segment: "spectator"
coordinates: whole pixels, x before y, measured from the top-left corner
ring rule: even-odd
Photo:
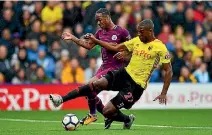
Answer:
[[[185,53],[183,59],[185,63],[185,66],[191,71],[193,68],[193,63],[192,59],[193,55],[192,51],[188,51],[186,52]]]
[[[170,27],[169,26],[165,24],[164,26],[163,24],[162,31],[158,36],[159,41],[160,39],[165,45],[167,43],[169,38],[170,32]]]
[[[17,32],[21,33],[21,26],[19,21],[16,17],[14,11],[13,13],[12,9],[7,9],[3,10],[3,17],[4,18],[0,19],[0,25],[1,23],[0,27],[0,31],[1,33],[4,28],[8,28],[10,31],[10,32],[14,33],[12,32]]]
[[[203,23],[204,27],[206,30],[206,31],[210,32],[208,31],[212,31],[212,10],[211,9],[207,9],[209,10],[206,10],[206,16]]]
[[[79,53],[78,51],[79,55],[78,53],[79,56],[76,58],[79,60],[80,66],[84,69],[86,69],[88,67],[89,63],[89,59],[87,54],[87,50],[85,48],[81,47],[79,47]]]
[[[200,39],[197,41],[197,45],[193,51],[193,60],[198,57],[202,57],[203,55],[203,51],[202,51],[204,47],[204,43],[202,39]]]
[[[70,55],[68,50],[65,49],[61,51],[61,58],[60,59],[56,64],[55,76],[57,80],[61,80],[61,76],[62,70],[68,68],[70,66],[69,61],[69,55]]]
[[[81,8],[74,5],[74,2],[70,1],[67,1],[66,6],[66,8],[63,12],[63,17],[64,15],[63,20],[63,24],[65,27],[69,26],[73,27],[75,24],[80,23],[81,23],[83,18],[81,12],[82,14]]]
[[[21,20],[21,24],[23,29],[23,36],[24,36],[28,33],[30,32],[30,26],[32,22],[31,17],[31,15],[29,11],[28,10],[24,10],[26,11],[23,11],[23,15]]]
[[[153,14],[151,9],[150,9],[145,9],[143,13],[143,18],[146,19],[152,19],[154,24],[154,33],[157,37],[158,35],[159,34],[161,30],[161,26],[157,17],[154,16],[153,18]]]
[[[182,26],[180,25],[179,24],[176,28],[175,33],[175,37],[177,40],[181,40],[183,43],[184,45],[185,43],[184,30]]]
[[[85,69],[85,83],[88,83],[91,78],[96,74],[98,68],[97,67],[97,63],[95,58],[91,58],[89,61],[89,67]]]
[[[56,3],[52,1],[48,1],[46,6],[42,9],[41,18],[43,22],[43,24],[42,31],[46,32],[46,31],[50,32],[54,32],[55,31],[55,27],[54,26],[57,22],[61,22],[61,21],[63,17],[62,10],[59,6],[55,5]]]
[[[200,57],[196,57],[198,58],[195,58],[193,65],[193,68],[194,70],[200,68],[200,67],[202,63],[202,59]]]
[[[15,51],[15,45],[13,44],[11,38],[12,40],[11,33],[9,30],[10,29],[5,28],[2,32],[2,37],[0,39],[0,44],[2,44],[6,45],[7,49],[8,49],[8,53],[7,58],[9,58],[10,59],[12,55]]]
[[[48,84],[52,82],[52,80],[48,77],[46,76],[43,68],[42,67],[38,67],[36,70],[36,77],[33,81],[32,79],[32,83],[39,84]]]
[[[168,50],[173,52],[174,50],[175,52],[175,45],[174,47],[175,40],[175,36],[173,34],[169,34],[168,41],[166,44],[166,46]]]
[[[198,69],[193,73],[196,78],[197,78],[198,82],[203,83],[208,83],[210,79],[209,78],[209,73],[207,71],[207,65],[204,63],[202,63],[199,69]]]
[[[79,37],[83,36],[83,28],[81,24],[77,24],[75,27],[75,30],[74,30],[76,37],[81,38]]]
[[[207,64],[207,71],[209,71],[209,74],[211,80],[212,78],[212,69],[211,71],[212,67],[212,52],[209,48],[205,48],[204,51],[203,61]]]
[[[26,33],[26,38],[29,39],[37,39],[37,41],[40,37],[41,33],[41,24],[40,20],[35,20],[32,25],[32,29],[31,27],[32,31],[28,33]]]
[[[46,55],[46,48],[44,46],[40,46],[38,49],[38,54],[37,63],[38,65],[43,67],[46,75],[47,76],[50,78],[53,78],[54,76],[55,67],[55,63],[53,59],[53,58],[50,57]]]
[[[194,75],[190,73],[189,69],[187,67],[183,67],[181,70],[181,76],[179,78],[179,82],[195,83],[197,82],[197,81]]]
[[[115,11],[111,12],[111,16],[112,20],[115,24],[118,22],[118,18],[120,18],[122,13],[122,7],[121,3],[117,2],[115,5],[114,10]]]
[[[16,74],[16,75],[12,80],[12,84],[25,84],[29,83],[29,82],[26,77],[25,72],[26,71],[22,68],[21,69],[20,68]]]
[[[186,8],[185,17],[185,25],[184,23],[185,32],[193,33],[195,29],[195,25],[194,16],[193,9],[192,8],[188,8],[187,10]]]
[[[177,57],[182,58],[184,53],[183,48],[182,41],[181,40],[177,40],[175,41],[175,45],[176,53]]]
[[[196,5],[196,9],[194,11],[194,19],[195,21],[200,22],[202,23],[204,19],[204,15],[205,17],[204,13],[205,7],[203,2],[198,2]]]
[[[18,59],[20,66],[20,67],[25,69],[28,68],[29,64],[27,58],[27,53],[25,48],[20,48],[22,49],[19,49],[18,55]]]
[[[54,41],[52,44],[51,48],[50,48],[52,56],[53,56],[56,61],[58,61],[60,58],[61,51],[61,47],[59,41]]]
[[[10,82],[13,76],[13,74],[11,70],[11,66],[9,60],[7,58],[7,49],[4,45],[0,45],[0,72],[3,73],[4,77],[5,75],[5,80],[6,82]]]
[[[208,32],[207,35],[207,47],[211,49],[212,51],[212,32]]]
[[[180,2],[182,1],[178,2],[177,3],[176,12],[171,16],[172,20],[171,18],[171,25],[174,27],[172,28],[176,28],[177,25],[179,25],[183,26],[185,21],[184,12],[184,2]]]
[[[187,33],[185,37],[185,44],[183,44],[183,50],[186,51],[190,51],[194,52],[196,48],[196,46],[197,45],[193,44],[193,37],[191,33]]]
[[[170,18],[168,14],[169,13],[166,13],[164,8],[162,8],[164,7],[159,5],[157,8],[157,11],[158,15],[161,25],[164,25],[168,23],[166,22],[170,22]]]
[[[198,23],[195,25],[195,32],[193,34],[194,39],[194,43],[197,43],[197,40],[203,38],[204,38],[205,34],[202,24]]]
[[[28,60],[31,61],[36,60],[38,56],[38,52],[37,54],[38,48],[38,41],[34,39],[30,41],[28,50],[27,51]],[[28,47],[27,45],[26,47]]]
[[[61,78],[61,82],[64,84],[71,83],[84,83],[84,73],[83,69],[79,66],[79,63],[77,59],[75,58],[73,58],[70,63],[70,66],[67,67],[62,70]]]
[[[26,69],[26,73],[27,81],[28,79],[31,83],[31,81],[36,79],[36,70],[38,66],[36,62],[37,61],[31,61],[29,65],[29,68]]]
[[[41,20],[41,13],[43,8],[43,4],[42,1],[34,1],[35,7],[35,9],[33,13],[34,18],[37,19]]]

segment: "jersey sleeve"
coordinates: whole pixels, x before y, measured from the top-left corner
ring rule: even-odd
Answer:
[[[171,57],[169,53],[169,52],[164,44],[161,44],[159,50],[160,48],[160,62],[163,63],[169,63],[171,59]]]
[[[134,38],[130,40],[124,42],[123,44],[127,47],[128,51],[132,52],[134,47],[134,43],[136,38]]]
[[[124,29],[122,31],[122,42],[123,42],[127,41],[131,39],[131,37],[128,30]]]

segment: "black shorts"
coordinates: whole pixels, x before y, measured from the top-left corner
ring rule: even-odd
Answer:
[[[121,68],[118,70],[109,71],[105,76],[108,82],[108,89],[111,90],[115,91],[119,91],[119,92],[111,101],[116,108],[119,109],[123,108],[128,109],[129,109],[133,106],[135,102],[139,100],[142,94],[143,94],[144,88],[143,88],[134,81],[126,71],[125,68]]]

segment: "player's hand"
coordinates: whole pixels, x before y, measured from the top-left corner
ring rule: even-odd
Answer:
[[[90,33],[88,33],[84,36],[87,37],[91,40],[94,41],[96,40],[96,39],[94,35]]]
[[[162,94],[158,96],[152,101],[157,101],[158,99],[160,104],[165,104],[166,106],[167,100],[167,96],[166,95],[162,95]]]
[[[120,52],[119,52],[114,55],[113,58],[115,58],[119,60],[124,60],[125,55],[124,51]]]
[[[61,38],[64,40],[72,40],[74,36],[70,33],[66,32],[63,32]]]

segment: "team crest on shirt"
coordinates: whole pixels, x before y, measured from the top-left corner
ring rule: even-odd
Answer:
[[[165,59],[170,59],[171,57],[171,56],[168,52],[165,56]]]
[[[112,38],[112,40],[117,40],[117,35],[113,35]]]

